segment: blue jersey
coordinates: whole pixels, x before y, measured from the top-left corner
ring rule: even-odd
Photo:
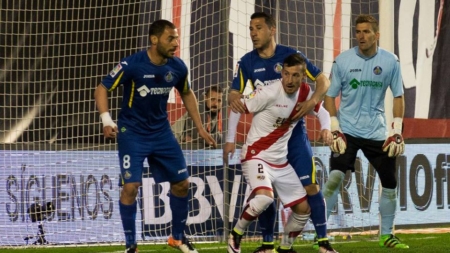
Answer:
[[[387,88],[391,88],[394,98],[403,95],[403,85],[401,76],[400,65],[397,56],[387,51],[380,48],[374,56],[368,58],[359,54],[359,48],[355,47],[340,54],[333,63],[331,74],[331,84],[326,96],[333,97],[337,97],[341,92],[341,100],[337,116],[339,120],[342,131],[347,134],[357,137],[374,140],[384,140],[386,137],[386,126],[384,102]]]
[[[168,58],[164,65],[156,65],[152,63],[146,51],[141,51],[123,59],[101,82],[110,92],[120,85],[123,85],[123,98],[118,120],[119,131],[130,130],[136,133],[146,135],[160,131],[164,129],[170,129],[170,124],[168,120],[167,107],[167,101],[171,90],[174,86],[181,94],[190,91],[190,85],[187,78],[188,74],[188,69],[182,60],[176,57]]]
[[[243,93],[248,80],[253,91],[257,85],[268,85],[280,79],[281,79],[281,71],[283,66],[283,62],[285,58],[294,53],[299,53],[306,61],[306,65],[307,69],[306,74],[313,82],[320,73],[321,75],[321,70],[311,63],[301,52],[286,46],[277,44],[276,46],[274,55],[269,58],[264,58],[260,57],[256,49],[244,55],[237,64],[232,84],[232,89],[236,90]]]

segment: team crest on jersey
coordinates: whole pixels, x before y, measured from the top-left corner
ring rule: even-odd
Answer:
[[[246,95],[245,94],[245,99],[250,99],[254,98],[258,89],[253,90],[250,94]]]
[[[174,78],[174,76],[173,72],[170,71],[166,73],[164,77],[165,81],[168,82],[172,82]]]
[[[374,66],[373,73],[376,75],[380,75],[382,72],[382,68],[380,66],[376,66],[375,68]]]
[[[282,67],[283,67],[281,63],[276,63],[274,66],[274,71],[277,73],[281,73],[282,69]]]
[[[117,64],[109,74],[111,77],[115,77],[118,72],[122,69],[122,65],[120,64],[121,63]]]
[[[126,179],[130,179],[132,175],[127,169],[124,174],[124,178]]]
[[[262,181],[263,180],[265,179],[265,175],[257,175],[257,179]]]

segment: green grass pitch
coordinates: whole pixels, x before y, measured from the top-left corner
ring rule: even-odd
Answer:
[[[396,234],[399,238],[410,246],[410,249],[386,249],[378,247],[378,239],[374,236],[355,236],[350,240],[343,240],[341,236],[332,242],[333,247],[340,253],[379,253],[398,252],[398,251],[410,253],[426,253],[431,252],[435,253],[444,252],[450,252],[450,233],[440,233],[438,234]],[[124,252],[124,246],[80,246],[76,247],[66,246],[56,246],[48,247],[44,246],[23,248],[24,247],[6,248],[1,248],[0,252],[27,253],[42,253],[46,252],[51,253],[119,253]],[[200,253],[227,253],[226,243],[198,243],[194,244]],[[139,245],[139,253],[151,253],[156,252],[167,253],[174,252],[172,253],[180,252],[162,244],[146,244],[144,245]],[[312,249],[312,245],[311,241],[305,241],[299,240],[294,244],[294,249],[300,253],[316,253],[317,251]],[[242,253],[251,253],[260,244],[257,242],[246,242],[244,241],[242,245]]]

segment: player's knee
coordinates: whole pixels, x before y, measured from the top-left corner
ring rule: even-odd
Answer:
[[[271,197],[264,195],[257,195],[249,202],[250,207],[255,214],[258,215],[262,213],[265,210],[273,203],[274,199]]]
[[[380,177],[380,181],[383,188],[392,189],[396,189],[397,185],[397,180],[396,182],[395,174],[394,176],[382,177]]]
[[[121,199],[130,199],[134,201],[137,195],[139,187],[140,187],[140,183],[127,183],[123,185],[121,193]]]
[[[328,179],[323,190],[323,195],[326,197],[328,197],[332,195],[334,191],[336,191],[343,181],[345,176],[345,175],[342,171],[338,170],[334,170],[332,171],[331,171]]]
[[[171,189],[170,187],[171,194],[172,194],[178,197],[184,197],[188,195],[189,189],[189,180],[187,179],[177,182],[173,183],[171,183]]]
[[[304,187],[306,191],[307,195],[315,195],[319,192],[320,188],[318,184],[310,184],[306,186],[304,186]]]
[[[311,212],[310,206],[307,201],[302,201],[302,202],[295,205],[291,207],[292,212],[297,214],[300,215],[309,215]]]

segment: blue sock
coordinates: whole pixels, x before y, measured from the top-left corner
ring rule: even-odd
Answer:
[[[129,205],[126,205],[122,204],[119,199],[119,207],[122,223],[125,236],[126,248],[129,248],[132,244],[136,244],[136,220],[137,204],[136,200],[133,204]]]
[[[327,227],[326,210],[325,201],[323,195],[321,191],[320,190],[317,194],[313,195],[308,195],[307,199],[311,209],[311,212],[310,217],[315,228],[317,235],[318,239],[325,238],[327,238]]]
[[[338,197],[339,189],[344,179],[345,175],[344,173],[338,170],[334,170],[330,172],[330,174],[328,180],[325,184],[323,188],[323,195],[325,199],[327,212],[326,217],[328,221],[328,219],[334,207],[337,203],[338,201]]]
[[[379,208],[381,219],[381,235],[391,234],[392,233],[395,215],[397,200],[396,195],[396,190],[394,189],[382,188],[382,191],[379,203]]]
[[[261,231],[263,239],[263,244],[273,244],[274,239],[274,225],[276,217],[277,211],[276,205],[275,201],[270,205],[269,205],[267,209],[260,214],[258,218],[259,224]]]
[[[189,195],[185,197],[178,197],[172,194],[171,193],[169,197],[170,199],[170,206],[172,213],[172,237],[176,240],[182,240],[183,237],[187,219],[188,217],[188,205]]]

